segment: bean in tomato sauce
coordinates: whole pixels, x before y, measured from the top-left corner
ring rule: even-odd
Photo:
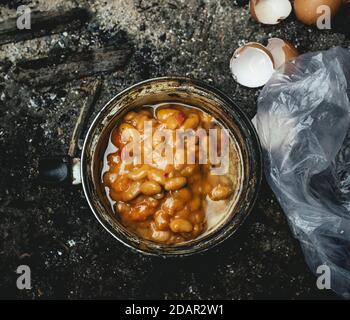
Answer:
[[[237,195],[240,176],[239,153],[230,139],[223,141],[219,133],[217,143],[214,147],[208,141],[206,134],[212,129],[222,130],[221,124],[209,114],[197,108],[176,103],[168,103],[143,108],[127,113],[111,132],[109,144],[104,155],[105,165],[102,174],[102,182],[116,214],[124,226],[142,238],[160,243],[173,244],[184,242],[198,237],[207,230],[209,216],[220,215],[226,210]],[[213,174],[211,169],[219,164],[210,162],[200,163],[200,154],[204,148],[209,153],[212,147],[218,150],[229,149],[229,171],[225,174]],[[136,134],[138,134],[138,143],[141,147],[140,153],[131,155],[131,161],[124,161],[123,154],[129,143],[136,141]],[[177,132],[184,133],[192,133],[200,128],[202,135],[187,135],[180,145],[177,139]],[[172,161],[164,161],[166,145],[172,152]],[[145,125],[146,121],[152,130],[151,137],[147,141]],[[176,151],[183,148],[183,156],[179,157]],[[168,136],[163,136],[158,133],[167,130]],[[151,162],[144,160],[152,154]]]

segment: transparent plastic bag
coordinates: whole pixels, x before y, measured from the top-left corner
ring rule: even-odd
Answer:
[[[320,276],[319,266],[325,265],[329,267],[331,289],[345,298],[350,298],[350,122],[350,50],[337,47],[327,51],[306,54],[285,65],[281,72],[276,72],[259,96],[256,126],[264,151],[265,173],[269,184],[276,195],[287,217],[294,235],[300,240],[307,263],[314,274]]]

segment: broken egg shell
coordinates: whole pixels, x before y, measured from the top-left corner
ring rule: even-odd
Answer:
[[[295,14],[299,21],[309,25],[315,25],[322,12],[319,14],[317,9],[321,6],[328,6],[330,9],[333,18],[338,12],[344,1],[342,0],[294,0],[294,8]]]
[[[298,50],[292,44],[287,41],[283,40],[279,38],[270,38],[266,47],[267,51],[268,49],[272,55],[275,69],[277,69],[287,62],[298,56],[299,54]]]
[[[263,51],[273,60],[273,57],[269,50],[263,45],[257,42],[249,42],[239,48],[234,52],[234,56],[241,54],[245,50],[249,47],[259,49]]]
[[[271,77],[274,71],[274,66],[272,54],[262,45],[258,43],[249,43],[241,47],[236,50],[233,55],[230,62],[230,68],[234,78],[238,83],[246,87],[253,88],[257,88],[262,86],[266,84]]]
[[[288,17],[292,10],[292,6],[289,0],[250,0],[249,4],[250,8],[250,12],[252,17],[259,22],[264,24],[273,25],[277,24]]]

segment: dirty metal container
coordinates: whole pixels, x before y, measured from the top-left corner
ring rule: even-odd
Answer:
[[[225,94],[201,81],[179,77],[163,77],[141,82],[121,92],[108,102],[95,118],[88,131],[83,147],[81,161],[81,179],[85,195],[92,211],[99,222],[113,237],[128,247],[132,248],[144,254],[164,256],[177,256],[188,255],[204,251],[222,242],[234,233],[249,214],[256,200],[262,177],[262,156],[260,144],[254,128],[251,122],[235,103]],[[103,164],[103,157],[109,138],[111,130],[125,114],[142,106],[164,102],[177,102],[191,105],[201,109],[215,117],[234,137],[241,154],[243,173],[240,185],[241,191],[239,197],[228,214],[219,225],[208,231],[201,237],[182,243],[174,245],[161,244],[142,239],[128,230],[122,225],[113,211],[108,200],[101,182],[101,172]]]

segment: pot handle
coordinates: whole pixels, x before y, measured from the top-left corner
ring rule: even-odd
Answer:
[[[82,106],[76,123],[74,128],[69,147],[68,155],[52,157],[53,158],[44,158],[39,160],[39,182],[45,184],[53,185],[70,184],[77,185],[81,184],[81,176],[79,152],[81,151],[81,145],[79,142],[84,140],[85,133],[87,132],[88,121],[92,113],[92,111],[100,95],[102,84],[102,80],[94,80],[90,85],[86,87],[90,94]]]
[[[81,177],[81,168],[80,166],[81,162],[80,158],[73,158],[72,161],[72,171],[71,175],[72,179],[72,183],[73,185],[77,185],[81,184],[82,180]]]
[[[81,184],[80,158],[72,158],[68,156],[63,156],[59,157],[51,158],[46,158],[40,159],[39,164],[39,172],[38,179],[40,184],[49,185],[69,185],[67,184],[77,185]]]

